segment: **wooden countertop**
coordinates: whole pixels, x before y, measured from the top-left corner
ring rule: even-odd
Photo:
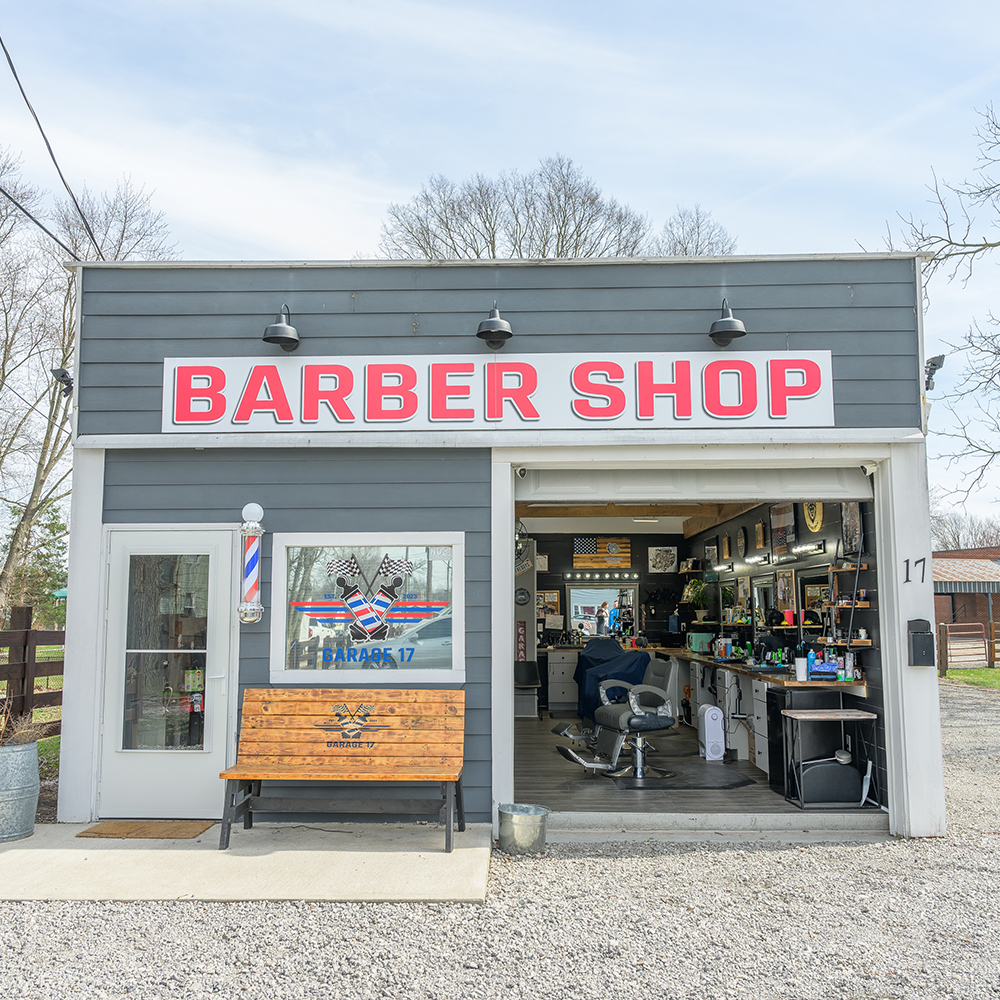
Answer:
[[[784,673],[775,673],[755,670],[743,664],[717,660],[705,654],[695,653],[685,648],[645,647],[648,651],[706,665],[725,669],[784,688],[818,688],[841,689],[860,689],[858,693],[864,695],[866,685],[864,681],[845,681],[827,680],[799,681],[795,679],[794,670]]]

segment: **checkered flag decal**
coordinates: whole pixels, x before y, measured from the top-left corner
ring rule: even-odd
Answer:
[[[413,565],[411,561],[402,559],[392,560],[387,553],[383,559],[379,567],[376,575],[390,578],[396,575],[408,575],[412,573],[413,569]]]
[[[331,559],[327,565],[327,572],[328,576],[332,576],[336,574],[348,577],[357,577],[361,575],[361,569],[356,559],[353,555],[348,559]]]
[[[597,539],[593,536],[588,537],[574,537],[573,542],[573,555],[597,555]]]

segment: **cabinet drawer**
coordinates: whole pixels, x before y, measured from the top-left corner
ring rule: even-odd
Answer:
[[[550,659],[548,670],[548,676],[550,684],[571,682],[575,683],[573,679],[576,667],[576,664],[562,663],[552,663]]]
[[[768,686],[767,682],[757,679],[752,679],[752,687],[753,697],[755,701],[759,700],[766,703],[766,695]]]
[[[574,650],[568,651],[553,650],[548,653],[548,659],[550,667],[554,664],[570,664],[575,668],[578,656],[578,652]]]
[[[766,704],[762,702],[755,700],[753,704],[753,728],[756,736],[766,741],[768,730]]]
[[[550,706],[554,704],[577,704],[578,700],[578,686],[574,683],[549,684],[548,698]]]
[[[767,773],[769,770],[769,760],[768,745],[766,740],[757,739],[755,749],[755,766]]]

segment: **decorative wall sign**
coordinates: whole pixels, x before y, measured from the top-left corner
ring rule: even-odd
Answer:
[[[709,543],[705,543],[704,554],[705,561],[707,569],[712,569],[718,562],[718,542],[717,537]]]
[[[729,533],[726,533],[722,539],[722,556],[723,560],[729,560],[731,557],[731,546]]]
[[[841,503],[842,534],[844,553],[860,553],[862,546],[862,522],[859,502],[853,501]]]
[[[650,573],[678,573],[678,548],[671,546],[649,546],[648,551],[648,565]]]
[[[528,604],[530,600],[530,592],[525,588],[516,588],[514,595],[515,604],[519,606],[524,606]]]
[[[775,599],[775,606],[782,612],[790,611],[794,614],[796,608],[795,569],[776,570],[775,577],[776,586]]]
[[[607,537],[579,536],[573,538],[573,569],[594,569],[631,568],[630,537]]]
[[[772,555],[776,559],[790,555],[792,547],[796,539],[795,524],[795,503],[772,505],[769,512],[771,527]]]
[[[745,527],[740,527],[737,533],[737,550],[738,554],[741,558],[745,556],[747,548],[747,532]]]
[[[755,525],[755,548],[759,550],[764,548],[766,543],[765,534],[765,526],[763,521],[758,521]]]
[[[823,503],[819,502],[804,502],[803,507],[804,519],[808,530],[812,533],[818,532],[822,527],[824,518]]]

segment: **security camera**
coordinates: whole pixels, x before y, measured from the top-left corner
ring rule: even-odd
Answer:
[[[518,478],[523,479],[527,476],[527,469],[524,467],[518,467],[515,471]]]
[[[862,472],[867,476],[873,475],[876,471],[878,467],[878,463],[873,461],[872,462],[862,463],[861,468]]]

